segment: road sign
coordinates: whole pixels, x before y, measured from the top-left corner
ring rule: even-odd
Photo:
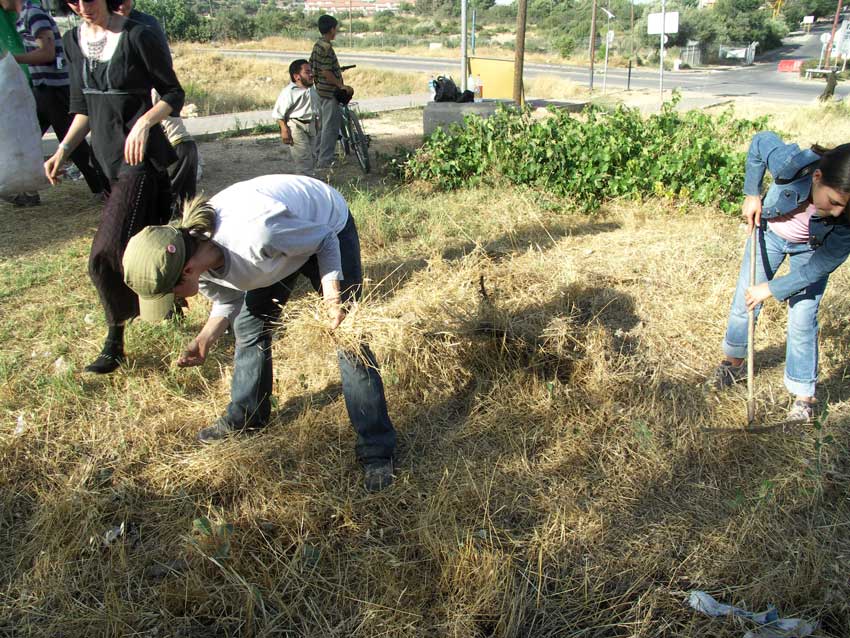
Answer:
[[[615,37],[615,33],[613,30],[609,30],[606,35],[606,40],[609,45],[613,42]]]
[[[802,22],[804,24],[813,24],[815,19],[815,15],[807,15],[809,16],[804,16]]]
[[[668,12],[650,13],[648,17],[647,34],[652,35],[660,35],[662,32],[662,15],[663,17],[663,33],[678,33],[679,27],[679,12]]]

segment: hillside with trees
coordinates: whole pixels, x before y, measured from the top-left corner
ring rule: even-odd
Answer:
[[[282,8],[272,1],[253,0],[225,3],[214,0],[137,0],[139,8],[158,17],[173,40],[205,41],[213,40],[244,41],[276,36],[301,39],[314,37],[316,16],[294,6]],[[680,31],[671,38],[670,47],[696,42],[708,50],[722,44],[745,45],[757,40],[761,52],[779,46],[783,37],[797,26],[804,15],[829,16],[835,8],[831,0],[790,0],[778,15],[760,0],[719,0],[712,7],[700,9],[696,0],[672,0],[667,3],[667,11],[680,11]],[[457,47],[459,3],[455,0],[420,0],[414,4],[404,4],[399,12],[380,11],[372,15],[341,13],[343,35],[352,33],[352,39],[340,38],[343,46],[353,42],[357,48],[378,47],[388,49],[438,42],[447,47]],[[591,0],[531,0],[528,6],[530,27],[526,51],[550,53],[564,57],[585,56],[590,33]],[[613,51],[623,57],[637,55],[637,62],[652,61],[657,54],[657,39],[646,35],[647,14],[660,10],[660,2],[634,5],[627,0],[610,0],[603,5],[616,16],[609,26],[618,34]],[[477,40],[480,46],[495,46],[511,51],[516,5],[498,6],[491,0],[471,0],[470,9],[475,11]],[[601,37],[608,25],[602,18],[597,23],[597,39]]]

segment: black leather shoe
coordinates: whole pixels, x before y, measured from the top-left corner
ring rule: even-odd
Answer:
[[[102,351],[92,363],[85,367],[85,372],[100,374],[107,374],[112,372],[119,368],[121,364],[125,361],[125,355],[121,352],[116,353],[114,352]]]

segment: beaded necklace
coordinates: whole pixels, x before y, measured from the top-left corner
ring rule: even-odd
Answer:
[[[112,19],[112,15],[110,12],[103,36],[95,40],[86,37],[86,45],[87,57],[90,73],[96,64],[100,62],[107,45],[107,35],[111,28]],[[86,27],[88,37],[90,34],[90,27]]]

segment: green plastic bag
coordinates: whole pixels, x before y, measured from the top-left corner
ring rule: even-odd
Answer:
[[[10,52],[13,54],[20,54],[25,53],[25,48],[16,28],[18,14],[13,11],[8,11],[0,9],[0,55]],[[29,71],[27,65],[20,65],[26,76],[28,81],[30,81]]]

